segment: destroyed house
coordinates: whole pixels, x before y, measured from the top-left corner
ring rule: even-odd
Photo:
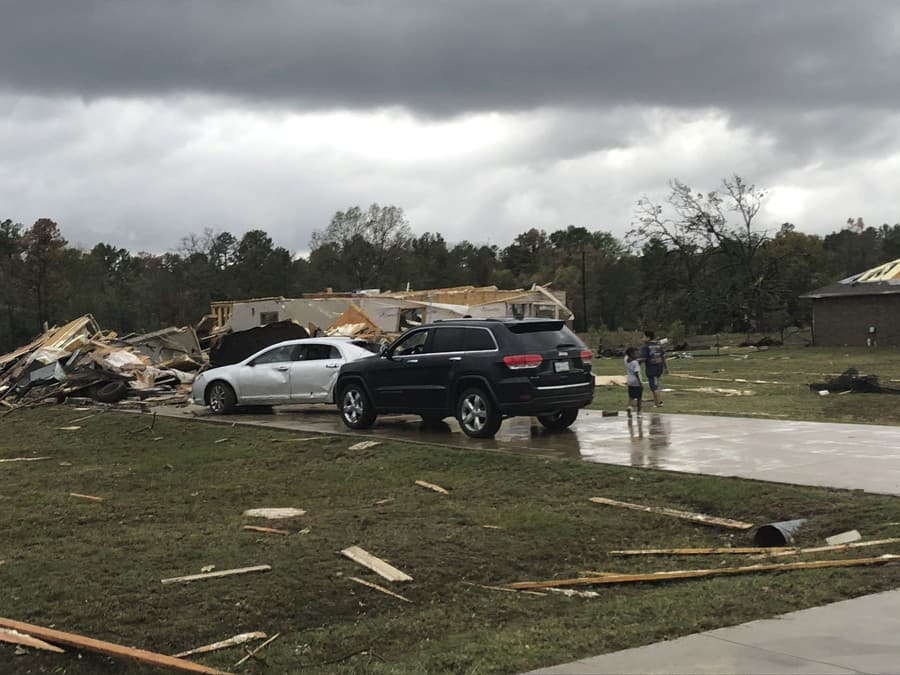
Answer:
[[[811,300],[813,317],[812,331],[814,344],[821,346],[900,346],[900,259],[898,259],[809,292],[799,297]]]
[[[325,293],[306,294],[301,298],[270,297],[212,303],[210,318],[215,320],[215,331],[243,331],[257,326],[288,320],[298,323],[312,335],[322,331],[331,335],[366,336],[395,335],[422,323],[466,317],[480,318],[514,316],[519,317],[543,317],[566,320],[570,325],[575,315],[565,306],[565,294],[536,284],[530,289],[501,290],[494,286],[484,287],[471,286],[384,293],[374,290],[352,293]]]

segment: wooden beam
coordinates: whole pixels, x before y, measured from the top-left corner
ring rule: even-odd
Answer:
[[[63,649],[44,641],[11,629],[0,629],[0,642],[4,642],[58,653],[66,653]]]
[[[763,564],[741,567],[659,572],[640,574],[612,574],[601,576],[531,582],[527,581],[507,584],[507,588],[520,589],[548,588],[579,585],[593,585],[661,581],[678,579],[777,571],[884,564],[900,560],[900,555],[886,555],[874,558]]]
[[[100,502],[104,501],[104,498],[96,496],[89,495],[76,493],[69,493],[69,496],[77,498]]]
[[[289,531],[280,529],[272,528],[250,525],[245,525],[241,528],[244,530],[267,533],[277,534],[287,536],[291,534]]]
[[[217,675],[223,675],[221,671],[188,661],[157,653],[116,644],[27,623],[0,617],[0,627],[7,628],[52,642],[116,657],[127,658],[157,666],[190,672]]]
[[[177,577],[164,579],[160,580],[162,584],[167,584],[223,577],[248,573],[269,571],[272,569],[270,565],[260,565],[249,567],[225,570]]]
[[[251,632],[236,635],[228,639],[209,644],[172,655],[176,658],[180,658],[191,655],[206,653],[233,646],[237,646],[256,639],[265,639],[268,635],[264,632]]]
[[[841,551],[856,548],[876,546],[900,543],[900,538],[888,538],[890,539],[875,540],[826,546],[802,548],[798,547],[725,547],[691,548],[649,549],[623,550],[614,550],[607,552],[611,555],[622,556],[657,555],[708,555],[731,554],[762,554],[775,557],[811,553]]]
[[[405,597],[377,584],[355,577],[347,577],[351,580],[355,582],[374,589],[408,603],[413,602]]]
[[[442,487],[438,485],[428,482],[421,480],[416,480],[415,483],[417,485],[436,492],[447,495],[449,494],[449,491]]]
[[[339,552],[346,557],[370,569],[389,581],[411,581],[412,577],[399,570],[383,560],[372,555],[363,549],[357,546],[351,546]]]
[[[42,457],[22,457],[12,458],[0,459],[0,463],[19,462],[26,462],[43,460],[52,459],[48,456],[44,456]]]
[[[589,500],[595,503],[670,516],[692,521],[707,525],[714,525],[743,530],[752,528],[754,524],[745,522],[703,514],[661,507],[646,506],[599,497],[593,497]]]

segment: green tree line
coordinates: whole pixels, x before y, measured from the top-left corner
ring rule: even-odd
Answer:
[[[639,200],[630,232],[622,240],[601,228],[571,225],[554,231],[529,228],[504,247],[463,241],[450,243],[438,232],[414,233],[402,209],[396,206],[353,207],[336,213],[329,223],[313,234],[309,255],[303,258],[276,244],[264,230],[251,230],[239,237],[210,229],[185,236],[171,253],[136,253],[102,242],[87,250],[69,245],[56,222],[42,218],[28,227],[9,219],[0,221],[0,354],[26,343],[48,324],[59,324],[85,313],[92,313],[104,327],[124,334],[198,322],[212,301],[283,295],[289,297],[331,288],[338,292],[372,288],[400,290],[469,285],[521,288],[539,282],[566,291],[579,330],[679,326],[684,333],[777,331],[809,322],[809,306],[797,297],[809,290],[900,257],[900,224],[869,227],[858,217],[825,237],[801,232],[786,222],[773,231],[759,226],[759,210],[766,193],[732,175],[714,190],[701,194],[674,180],[664,201]]]

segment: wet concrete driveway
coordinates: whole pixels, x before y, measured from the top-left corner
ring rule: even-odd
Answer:
[[[466,437],[452,418],[437,427],[426,427],[417,416],[380,416],[372,430],[354,433],[344,426],[333,406],[279,406],[270,414],[241,414],[221,417],[209,415],[204,408],[193,406],[187,408],[163,407],[154,409],[162,415],[230,424],[235,423],[310,432],[381,438],[466,448],[480,448],[553,457],[579,458],[587,461],[722,476],[734,476],[786,483],[856,489],[888,494],[900,494],[900,427],[764,420],[645,412],[642,419],[628,419],[622,412],[617,416],[603,416],[601,412],[582,410],[576,423],[566,432],[547,433],[534,418],[515,418],[505,421],[494,440],[476,440]]]

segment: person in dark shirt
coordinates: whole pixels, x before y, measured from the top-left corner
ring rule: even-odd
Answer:
[[[665,351],[660,343],[655,340],[655,333],[649,330],[644,333],[639,360],[643,362],[647,382],[654,399],[655,407],[663,406],[660,390],[660,377],[668,371],[665,356]]]

